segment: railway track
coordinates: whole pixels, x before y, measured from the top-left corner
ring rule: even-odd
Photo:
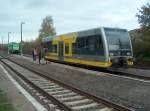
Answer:
[[[148,74],[147,76],[142,74],[140,75],[141,74],[132,73],[128,73],[124,71],[122,70],[124,69],[118,70],[119,69],[115,70],[109,70],[105,72],[108,73],[112,75],[116,75],[122,77],[128,77],[132,79],[135,79],[145,81],[149,81],[150,80],[150,76]]]
[[[4,58],[0,60],[3,64],[17,74],[18,81],[19,79],[25,88],[34,96],[50,111],[61,111],[59,110],[68,111],[133,111],[134,109],[118,104],[112,102],[104,99],[105,98],[100,98],[83,91],[73,87],[60,82],[60,81],[50,78],[39,72],[37,72],[34,70],[30,69],[25,66],[14,63],[14,62]]]
[[[150,76],[146,76],[141,74],[141,75],[134,74],[128,73],[126,71],[125,72],[123,68],[110,68],[106,69],[102,68],[90,67],[86,67],[85,65],[85,68],[83,64],[83,66],[81,65],[67,64],[64,65],[70,65],[74,67],[78,67],[90,70],[95,71],[97,71],[107,73],[114,75],[122,76],[127,77],[139,79],[146,81],[144,80],[150,80]],[[23,56],[31,58],[33,56],[26,54]],[[58,63],[57,61],[56,63]],[[62,64],[61,62],[60,64]]]

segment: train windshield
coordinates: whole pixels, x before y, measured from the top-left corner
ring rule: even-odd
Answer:
[[[110,52],[115,51],[113,52],[118,51],[123,51],[121,52],[126,51],[128,51],[126,52],[131,51],[131,49],[130,38],[127,30],[121,29],[106,28],[104,28],[104,29],[106,36],[108,44],[108,47]]]

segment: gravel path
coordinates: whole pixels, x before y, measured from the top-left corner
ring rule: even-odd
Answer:
[[[39,65],[20,58],[16,58],[12,57],[14,60],[22,63],[27,65],[27,66],[31,65],[38,68],[39,69],[49,73],[49,76],[75,86],[89,92],[101,97],[104,97],[118,103],[125,104],[136,108],[137,111],[149,111],[150,109],[150,81],[148,82],[143,82],[136,80],[124,78],[117,76],[108,75],[100,72],[99,74],[89,73],[91,72],[87,73],[80,71],[64,67],[56,66],[56,64]]]

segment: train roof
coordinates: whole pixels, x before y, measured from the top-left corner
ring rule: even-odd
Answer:
[[[123,29],[115,27],[96,27],[98,28],[87,29],[79,31],[68,33],[58,35],[54,36],[48,36],[42,39],[42,42],[48,42],[53,40],[53,38],[65,35],[68,35],[74,33],[78,33],[80,35],[88,35],[96,32],[94,31],[96,30],[100,30],[102,28],[106,29],[115,30],[113,29],[120,30],[127,31],[127,29]]]

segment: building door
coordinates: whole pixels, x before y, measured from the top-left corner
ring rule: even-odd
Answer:
[[[64,60],[64,42],[60,41],[62,42],[59,42],[59,60],[62,61]]]

